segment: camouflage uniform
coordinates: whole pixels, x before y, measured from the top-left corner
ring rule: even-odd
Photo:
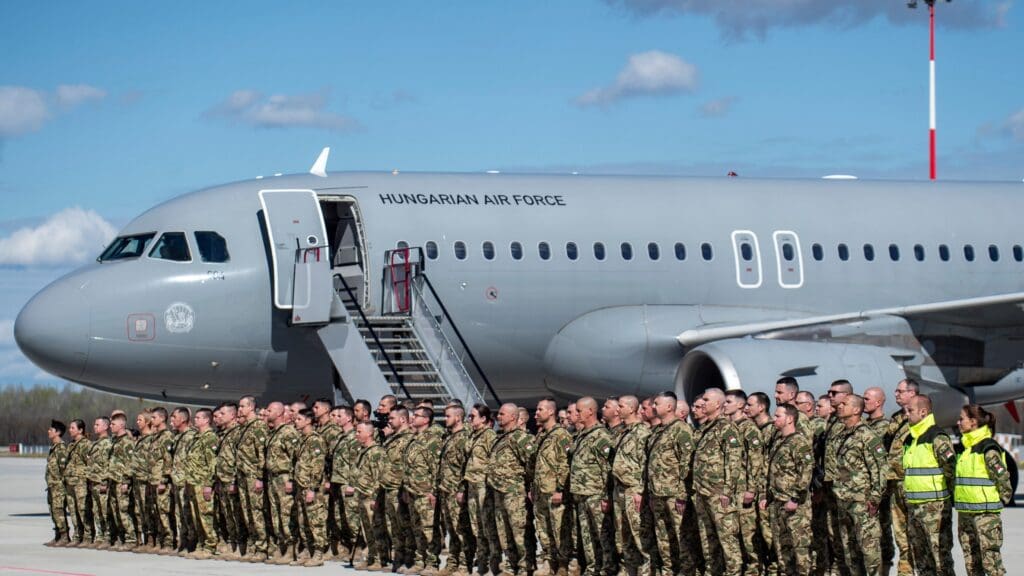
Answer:
[[[200,539],[203,551],[213,554],[217,553],[218,538],[214,524],[214,506],[212,492],[216,469],[216,454],[219,441],[215,432],[211,428],[203,432],[197,432],[191,436],[186,451],[184,466],[184,474],[186,503],[185,508],[189,517],[189,523],[193,530],[197,549],[199,549]],[[204,488],[211,489],[211,496],[208,500],[204,495]]]
[[[515,430],[499,433],[490,451],[487,478],[487,485],[493,490],[495,521],[498,540],[508,559],[509,571],[513,573],[525,572],[526,568],[525,532],[527,520],[525,490],[529,464],[534,450],[533,439],[522,430]]]
[[[255,491],[254,482],[263,480],[268,432],[266,423],[262,419],[254,418],[241,426],[236,446],[236,481],[238,488],[240,507],[248,537],[247,540],[246,553],[265,554],[268,548],[267,533],[264,516],[264,498],[263,491]]]
[[[634,505],[634,499],[643,499],[644,487],[644,472],[646,465],[646,442],[651,433],[650,428],[642,422],[636,422],[625,427],[625,431],[617,438],[611,467],[611,471],[614,482],[613,504],[615,529],[614,534],[615,547],[627,569],[646,575],[650,567],[650,557],[643,541],[641,529],[641,507]]]
[[[771,442],[773,437],[774,424],[769,420],[759,427],[762,438],[762,465],[761,474],[755,477],[753,485],[757,492],[755,500],[757,502],[764,498],[764,486],[763,482],[767,474],[768,458],[772,448]],[[777,565],[773,540],[773,531],[768,510],[762,511],[758,505],[757,512],[758,531],[765,550],[765,556],[764,561],[768,567]],[[813,438],[808,438],[808,446],[813,446]],[[813,450],[811,450],[812,459],[813,461]],[[807,502],[811,502],[810,497]]]
[[[115,543],[119,541],[128,546],[134,546],[137,542],[135,521],[131,513],[132,479],[131,464],[135,447],[135,442],[131,434],[124,434],[118,437],[113,438],[108,465],[108,475],[110,482],[109,500],[111,511],[110,528],[112,539]],[[122,484],[125,488],[122,492]]]
[[[155,435],[150,433],[140,436],[134,443],[134,447],[131,451],[131,461],[130,465],[132,478],[131,486],[132,490],[132,512],[139,545],[155,542],[155,534],[152,524],[150,515],[148,514],[151,496],[149,488],[150,471],[149,466],[149,453]]]
[[[67,445],[62,441],[52,445],[48,451],[45,478],[47,489],[47,501],[57,540],[68,537],[68,528],[66,510],[66,489],[64,480],[67,463],[68,451]]]
[[[915,568],[919,574],[936,574],[940,576],[953,576],[952,547],[952,498],[949,494],[945,498],[918,503],[908,502],[908,534],[915,561]],[[951,494],[955,481],[956,454],[949,437],[933,425],[926,430],[937,433],[931,442],[934,456],[942,472],[948,492]],[[913,442],[924,433],[918,425],[914,425],[904,443],[906,459]],[[934,419],[928,416],[928,420],[933,424]],[[904,469],[908,462],[904,459]],[[923,420],[919,425],[927,423]],[[915,429],[919,431],[915,437]]]
[[[330,454],[331,467],[330,483],[339,487],[351,485],[351,477],[356,458],[361,448],[356,439],[355,430],[353,429],[340,434],[334,444],[328,446]],[[342,535],[342,540],[354,548],[358,542],[360,520],[358,500],[355,496],[347,496],[339,488],[339,495],[342,505],[343,516],[335,520],[333,530],[338,534]]]
[[[172,547],[174,535],[171,529],[172,492],[174,488],[171,479],[171,472],[174,447],[174,434],[165,429],[155,433],[152,441],[149,461],[150,471],[150,487],[152,496],[151,521],[157,537],[157,542],[161,548]],[[159,488],[160,483],[164,485],[163,492]]]
[[[381,527],[385,532],[390,544],[392,561],[399,565],[412,565],[415,548],[415,538],[412,532],[410,512],[408,506],[401,498],[401,488],[405,472],[403,455],[414,435],[410,429],[395,433],[385,439],[383,446],[386,452],[388,464],[385,469],[382,481],[384,514],[377,515],[380,519],[385,521]]]
[[[1003,533],[1000,509],[977,512],[961,510],[964,504],[956,497],[958,510],[958,535],[962,550],[968,576],[1004,576],[1006,572],[1002,560],[1000,551],[1003,541]],[[994,487],[1002,503],[1010,502],[1013,497],[1013,489],[1010,480],[1010,475],[1001,449],[984,430],[978,430],[983,433],[982,438],[988,438],[987,445],[981,443],[975,444],[974,438],[968,439],[972,435],[969,431],[960,439],[964,448],[961,458],[973,452],[981,451],[984,456],[984,463],[988,478],[994,483]]]
[[[237,473],[237,443],[243,426],[233,425],[220,432],[220,439],[216,449],[215,480],[215,505],[218,528],[222,541],[226,543],[225,551],[229,551],[232,546],[240,548],[245,536],[245,522],[236,481]]]
[[[888,462],[886,462],[886,485],[877,515],[880,528],[881,540],[881,556],[883,567],[890,566],[895,555],[895,548],[893,544],[891,520],[891,493],[888,481]],[[869,419],[865,421],[868,426],[878,437],[882,442],[883,447],[886,451],[886,460],[888,460],[888,453],[891,443],[891,438],[889,434],[890,422],[885,416],[874,419]]]
[[[742,559],[744,566],[744,573],[748,576],[757,576],[761,574],[766,554],[765,547],[758,534],[757,504],[758,496],[757,492],[764,473],[764,448],[761,431],[753,421],[747,418],[734,422],[741,436],[746,454],[745,469],[747,491],[754,493],[754,501],[748,505],[738,501],[739,508],[738,515],[742,548]],[[742,494],[737,494],[737,498],[742,498]]]
[[[647,496],[653,516],[653,526],[657,550],[660,560],[660,575],[665,576],[680,574],[691,576],[696,573],[696,565],[688,547],[697,543],[695,538],[687,543],[681,531],[688,526],[692,528],[696,523],[692,521],[695,510],[691,507],[682,513],[676,507],[677,498],[686,501],[688,496],[687,478],[690,477],[694,446],[692,427],[682,420],[674,419],[671,423],[657,425],[646,440],[647,455],[645,472]],[[690,521],[684,522],[684,516]]]
[[[566,507],[563,503],[556,505],[551,503],[552,495],[557,492],[561,493],[563,500],[568,496],[569,473],[568,452],[573,442],[572,435],[563,427],[557,424],[549,430],[539,430],[536,439],[537,448],[534,458],[534,476],[532,484],[536,530],[541,546],[543,557],[549,564],[550,571],[554,572],[568,567],[570,551],[565,532],[569,518],[565,518]]]
[[[837,467],[836,456],[839,444],[846,430],[843,423],[833,416],[828,419],[825,430],[819,437],[824,449],[822,469],[825,486],[822,503],[823,517],[826,523],[827,545],[827,552],[833,566],[842,571],[850,564],[843,554],[843,548],[841,544],[842,522],[839,508],[834,489],[834,484],[837,474]]]
[[[359,520],[354,528],[367,542],[367,565],[378,563],[385,564],[389,561],[386,547],[374,534],[374,516],[385,512],[374,510],[385,470],[388,465],[385,451],[378,443],[365,447],[361,446],[353,465],[350,478],[355,492],[354,496]]]
[[[457,501],[456,494],[462,490],[463,482],[463,473],[467,458],[467,444],[470,437],[470,430],[463,428],[457,432],[451,433],[446,436],[440,451],[437,479],[437,495],[442,527],[441,537],[447,532],[449,553],[446,565],[447,571],[454,571],[462,565],[469,567],[472,560],[467,556],[470,548],[468,542],[472,537],[468,524],[468,518],[466,507]]]
[[[293,545],[296,539],[292,533],[294,506],[294,487],[292,494],[287,491],[286,484],[290,481],[296,453],[301,441],[301,436],[292,423],[286,423],[273,428],[268,438],[265,459],[265,466],[267,474],[267,485],[266,490],[269,502],[270,518],[275,542],[277,550],[286,550]]]
[[[489,427],[472,431],[466,447],[466,464],[463,478],[465,483],[465,499],[469,513],[471,529],[476,541],[475,546],[470,556],[475,556],[475,567],[480,574],[484,574],[500,561],[501,554],[494,514],[493,494],[487,488],[487,474],[490,452],[496,440],[496,434],[493,428]]]
[[[438,464],[442,441],[442,429],[436,426],[429,426],[423,430],[414,434],[403,455],[405,471],[402,488],[408,501],[417,558],[415,564],[427,567],[437,567],[438,559],[433,547],[434,523],[434,507],[429,498],[434,492]]]
[[[109,459],[112,442],[109,436],[105,436],[93,442],[89,456],[89,482],[91,494],[92,512],[95,534],[94,541],[102,543],[109,543],[111,539],[109,497],[111,493],[109,487]]]
[[[338,529],[343,520],[342,501],[340,493],[340,484],[333,481],[333,451],[343,432],[342,428],[331,420],[324,424],[316,424],[314,427],[323,440],[326,452],[326,467],[325,474],[330,486],[327,500],[328,528],[327,537],[332,549],[336,547],[342,540],[343,534]]]
[[[175,434],[173,446],[171,474],[171,480],[173,487],[175,521],[178,534],[177,545],[179,549],[190,549],[196,542],[196,527],[191,523],[193,518],[188,512],[188,507],[186,495],[185,462],[188,449],[196,435],[196,430],[190,427],[184,432]]]
[[[611,453],[613,447],[611,433],[602,426],[596,424],[578,434],[574,442],[570,467],[570,489],[575,499],[576,511],[580,528],[580,538],[586,563],[585,576],[597,576],[612,560],[613,543],[605,541],[604,526],[606,515],[602,507],[607,495],[607,486],[609,477]]]
[[[742,441],[734,424],[723,416],[705,424],[694,451],[693,476],[693,486],[704,551],[711,573],[739,576],[742,571],[742,555],[740,541],[737,497],[746,491],[746,472],[744,462],[745,455]],[[721,503],[721,497],[729,497],[728,506]]]
[[[67,494],[70,501],[69,511],[75,527],[75,541],[89,543],[93,538],[93,530],[88,505],[89,487],[88,489],[89,463],[88,459],[92,443],[83,436],[68,446],[68,460],[65,470],[65,480],[67,487]]]
[[[859,576],[880,576],[882,567],[881,548],[875,544],[881,539],[880,527],[877,515],[870,514],[869,505],[879,506],[885,491],[887,472],[886,453],[883,442],[866,422],[860,422],[843,434],[837,447],[836,458],[836,475],[833,486],[841,521],[840,542],[846,562],[846,570],[840,570]]]
[[[767,457],[764,493],[764,498],[767,502],[775,555],[774,562],[769,567],[768,574],[801,575],[808,574],[811,568],[810,548],[812,543],[811,526],[811,506],[809,489],[814,466],[814,458],[810,439],[804,434],[795,432],[789,436],[776,438]],[[791,500],[799,505],[795,512],[785,511],[785,504]]]
[[[304,437],[295,456],[295,464],[293,473],[298,497],[299,521],[299,530],[306,549],[311,555],[322,554],[327,544],[327,496],[322,489],[325,475],[326,447],[323,438],[314,431]],[[313,502],[307,502],[305,494],[307,489],[315,492]]]
[[[905,439],[909,434],[909,423],[904,411],[900,410],[890,417],[885,437],[889,452],[889,469],[886,505],[880,512],[880,520],[884,547],[890,533],[895,542],[895,546],[899,551],[898,576],[913,576],[913,565],[907,530],[908,523],[907,508],[903,483],[904,472],[902,464],[903,447]]]

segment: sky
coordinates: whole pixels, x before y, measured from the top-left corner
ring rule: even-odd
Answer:
[[[93,258],[127,221],[156,203],[198,188],[265,174],[307,171],[323,146],[332,146],[330,170],[402,170],[714,175],[735,171],[743,177],[817,177],[838,172],[868,178],[920,180],[928,177],[928,17],[925,3],[911,11],[903,0],[606,0],[421,2],[258,1],[90,2],[9,0],[0,4],[0,218],[0,384],[53,382],[19,353],[13,339],[13,319],[30,296],[58,276]],[[938,168],[940,180],[1021,180],[1024,176],[1024,79],[1018,59],[1024,48],[1022,9],[1012,0],[957,0],[937,4]]]

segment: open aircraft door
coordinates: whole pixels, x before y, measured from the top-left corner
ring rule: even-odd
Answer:
[[[316,193],[311,190],[262,190],[259,194],[271,250],[274,306],[279,309],[291,309],[293,324],[325,324],[329,322],[333,290],[331,278],[331,264],[325,225]]]

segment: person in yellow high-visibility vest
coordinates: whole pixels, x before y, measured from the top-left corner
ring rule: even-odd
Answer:
[[[962,434],[961,441],[964,450],[957,458],[954,503],[958,513],[958,532],[968,576],[1001,576],[1005,574],[1000,551],[1003,540],[1001,513],[1004,504],[1012,499],[1012,487],[1004,453],[993,437],[995,417],[979,405],[971,404],[961,410],[958,424]]]

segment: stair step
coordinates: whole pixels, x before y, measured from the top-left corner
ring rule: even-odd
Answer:
[[[406,376],[437,376],[437,372],[432,370],[430,371],[411,371],[399,370],[399,374]],[[390,371],[384,371],[384,375],[387,377],[392,377]]]
[[[390,363],[396,366],[421,365],[426,364],[432,366],[432,362],[428,359],[423,359],[421,360],[391,360]],[[383,366],[388,366],[388,361],[384,359],[378,359],[376,364]]]

